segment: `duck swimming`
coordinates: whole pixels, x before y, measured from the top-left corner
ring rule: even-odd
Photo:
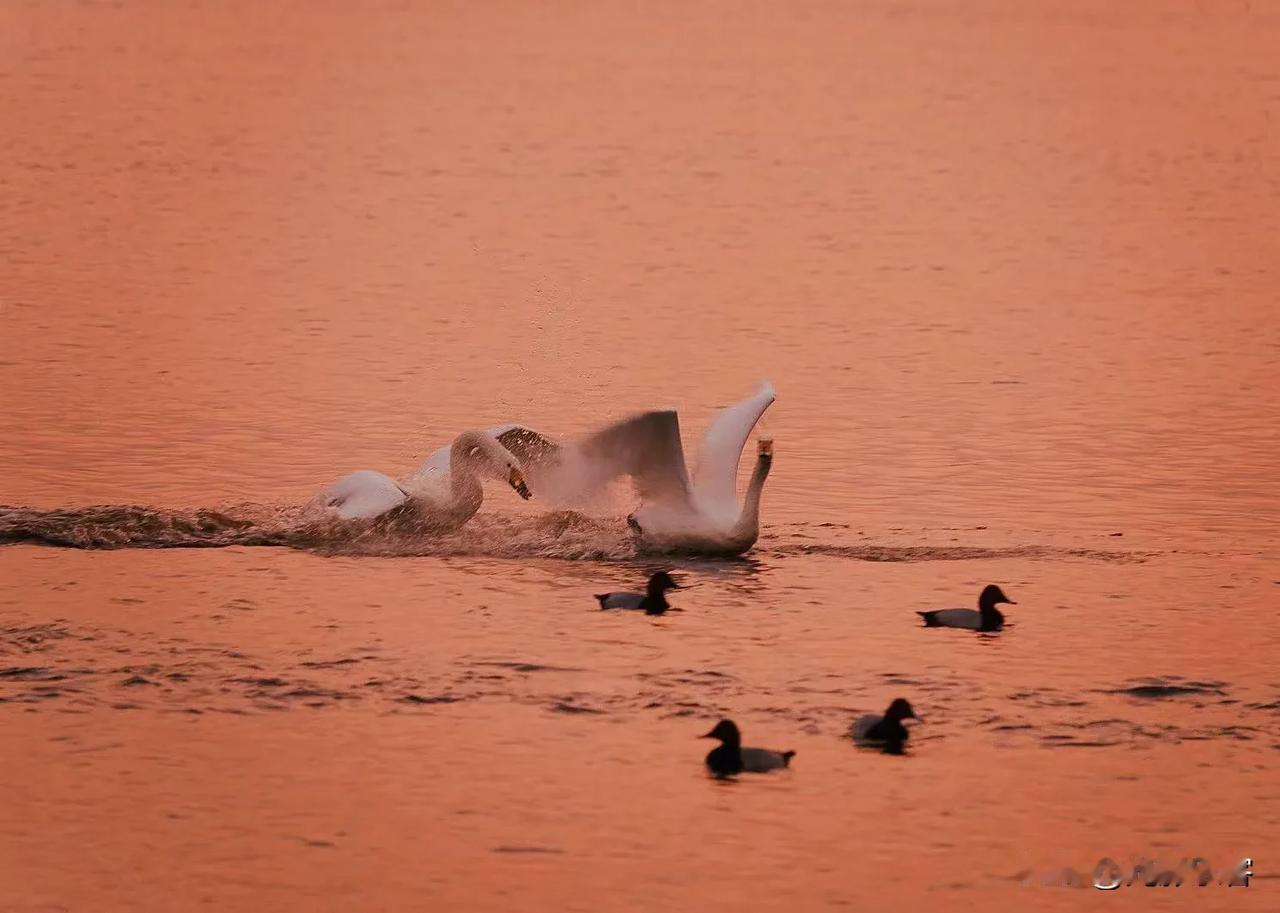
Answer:
[[[985,587],[979,596],[979,609],[948,609],[918,612],[927,627],[949,627],[988,632],[1000,630],[1004,623],[1004,615],[994,607],[999,603],[1017,604],[1005,595],[999,586],[993,584]]]
[[[667,591],[681,588],[665,570],[651,574],[644,594],[632,592],[614,592],[594,595],[599,602],[601,610],[614,609],[635,609],[642,610],[648,615],[660,615],[665,613],[670,607],[665,597]]]
[[[717,739],[722,743],[707,754],[705,761],[707,766],[717,777],[733,776],[742,772],[761,773],[788,767],[790,760],[797,752],[790,750],[781,752],[762,748],[745,748],[741,746],[741,736],[738,727],[731,720],[723,719],[703,737]]]
[[[905,719],[919,719],[911,705],[906,699],[897,698],[889,706],[882,716],[870,714],[862,716],[852,724],[850,734],[859,745],[870,747],[881,747],[886,753],[901,754],[909,733],[901,721]]]

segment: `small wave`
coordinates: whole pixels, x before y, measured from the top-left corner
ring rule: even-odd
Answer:
[[[558,701],[551,706],[552,711],[569,714],[603,714],[605,711],[592,707],[574,703],[567,701]]]
[[[86,549],[225,547],[235,545],[271,545],[288,544],[289,525],[278,521],[283,512],[249,506],[226,512],[204,509],[188,510],[168,510],[129,505],[102,505],[45,511],[18,507],[0,507],[0,544],[31,543]]]
[[[1224,683],[1218,682],[1190,681],[1174,676],[1171,677],[1140,680],[1136,683],[1104,692],[1145,699],[1159,699],[1197,695],[1222,696],[1226,694]]]
[[[23,680],[40,680],[45,681],[61,679],[63,677],[52,673],[47,667],[10,667],[0,669],[0,679]]]
[[[691,737],[706,730],[707,721],[738,713],[785,722],[806,733],[844,736],[852,719],[881,708],[886,683],[908,688],[930,722],[911,733],[914,746],[957,738],[997,740],[1001,746],[1109,750],[1215,742],[1239,751],[1257,752],[1279,747],[1280,719],[1274,712],[1241,713],[1247,708],[1268,710],[1279,704],[1269,686],[1259,693],[1240,683],[1161,677],[1078,685],[1069,690],[1041,687],[1008,690],[961,677],[942,668],[925,669],[910,677],[892,671],[875,676],[841,676],[829,684],[800,673],[765,689],[725,670],[681,663],[653,669],[603,667],[576,671],[534,655],[462,657],[459,661],[428,669],[413,652],[372,657],[359,648],[318,659],[308,651],[269,651],[227,643],[175,641],[141,631],[60,623],[0,628],[0,711],[19,707],[28,712],[85,713],[94,708],[188,714],[274,714],[346,708],[428,717],[445,711],[448,705],[484,702],[505,705],[513,702],[589,724],[642,717],[687,721]],[[1171,714],[1159,698],[1178,699],[1187,713]]]
[[[423,696],[415,693],[411,693],[403,696],[400,700],[406,703],[426,705],[435,704],[445,704],[462,702],[464,698],[451,695],[439,695]]]
[[[875,562],[910,562],[1009,559],[1077,559],[1129,563],[1141,563],[1151,558],[1152,554],[1126,551],[1028,545],[1004,547],[840,545],[816,544],[779,545],[769,551],[776,555],[815,555]]]

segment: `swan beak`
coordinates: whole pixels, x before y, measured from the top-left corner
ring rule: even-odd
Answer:
[[[760,439],[758,442],[758,456],[768,457],[773,455],[773,439]]]
[[[518,468],[512,468],[508,481],[512,488],[519,494],[521,498],[527,500],[531,498],[531,493],[526,483],[522,473]]]

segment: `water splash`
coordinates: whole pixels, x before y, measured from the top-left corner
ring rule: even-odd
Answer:
[[[130,505],[110,505],[45,511],[16,507],[0,507],[0,544],[30,543],[85,549],[160,548],[219,548],[235,546],[275,546],[308,550],[323,554],[366,556],[483,556],[505,558],[556,558],[574,560],[626,560],[637,555],[635,543],[622,518],[594,519],[573,511],[559,511],[536,517],[477,516],[459,530],[444,533],[419,525],[412,514],[393,515],[373,521],[343,521],[305,508],[244,505],[223,509],[174,510]]]
[[[325,555],[389,557],[439,557],[478,556],[499,558],[624,561],[642,557],[637,542],[623,517],[595,517],[564,509],[535,517],[480,513],[459,530],[444,533],[419,524],[412,513],[392,514],[374,521],[338,519],[310,508],[246,504],[219,509],[168,509],[129,505],[108,505],[43,511],[24,507],[0,507],[0,544],[30,543],[83,549],[168,548],[219,548],[235,546],[269,546],[302,549]],[[753,556],[781,558],[815,556],[857,561],[906,562],[1007,559],[1075,559],[1114,562],[1145,562],[1151,554],[1127,551],[1028,545],[997,547],[918,545],[844,544],[819,540],[837,535],[827,524],[799,524],[760,540]]]

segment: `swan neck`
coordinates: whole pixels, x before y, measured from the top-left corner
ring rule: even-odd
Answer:
[[[455,507],[466,508],[473,513],[478,510],[483,500],[483,487],[470,460],[467,456],[468,445],[461,435],[453,446],[450,461],[450,488]]]
[[[748,485],[742,510],[733,531],[734,538],[749,538],[753,544],[758,535],[759,510],[763,486],[771,468],[772,458],[768,456],[759,456],[753,474]]]

